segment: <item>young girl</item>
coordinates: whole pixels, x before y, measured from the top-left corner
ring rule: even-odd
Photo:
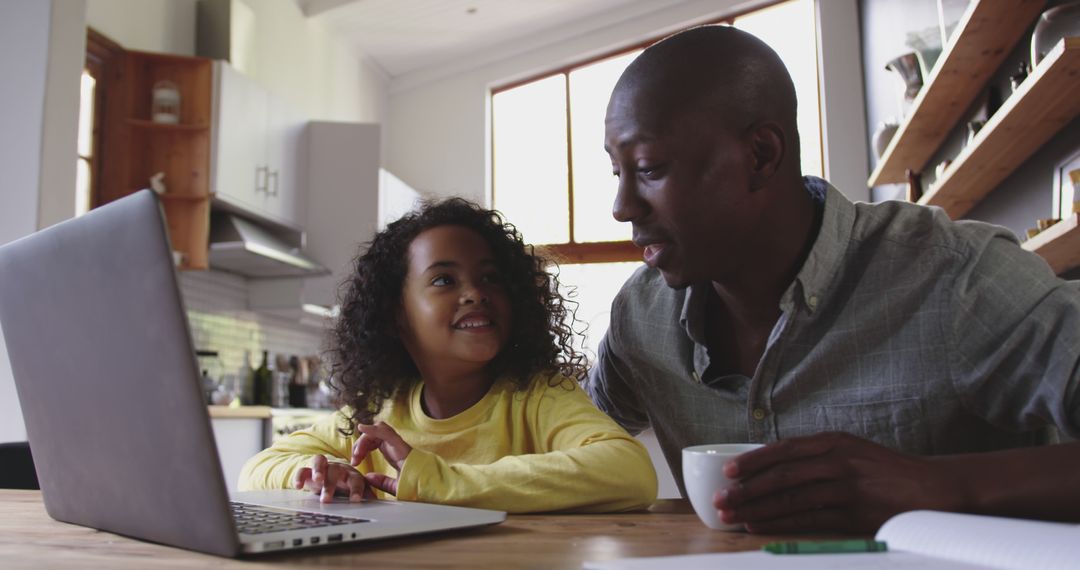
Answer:
[[[502,221],[499,214],[455,198],[426,205],[386,227],[357,259],[354,274],[348,282],[330,353],[335,389],[344,408],[309,429],[295,432],[249,460],[241,473],[241,489],[305,488],[319,493],[324,502],[346,493],[353,501],[372,494],[372,488],[403,500],[488,508],[513,512],[568,511],[599,512],[646,508],[656,498],[657,478],[645,448],[594,406],[577,384],[585,374],[582,356],[572,348],[566,308],[543,259],[530,252],[513,226]]]

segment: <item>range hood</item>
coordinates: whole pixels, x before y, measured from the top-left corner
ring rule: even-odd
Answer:
[[[211,218],[209,253],[209,264],[213,268],[255,278],[284,277],[304,277],[330,274],[330,271],[301,251],[303,240],[302,234],[298,234],[292,243],[280,235],[251,221],[230,212],[214,212]]]

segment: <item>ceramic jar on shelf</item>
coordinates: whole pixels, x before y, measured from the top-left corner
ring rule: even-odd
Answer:
[[[1071,1],[1053,7],[1043,12],[1038,19],[1031,40],[1031,66],[1033,70],[1042,59],[1062,38],[1080,36],[1080,1]]]

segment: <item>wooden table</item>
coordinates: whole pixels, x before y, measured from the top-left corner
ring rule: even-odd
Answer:
[[[585,561],[632,557],[751,550],[770,542],[794,537],[762,536],[709,530],[698,520],[686,500],[661,500],[646,512],[608,515],[513,515],[500,525],[397,539],[383,540],[231,560],[145,542],[52,520],[45,512],[39,491],[0,490],[0,568],[133,568],[158,567],[181,568],[280,566],[296,566],[363,570],[377,568],[470,568],[489,570],[508,568],[580,568]]]

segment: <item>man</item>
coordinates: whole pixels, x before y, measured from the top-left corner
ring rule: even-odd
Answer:
[[[722,518],[756,532],[870,532],[895,513],[920,508],[1080,521],[1080,446],[1073,444],[1038,446],[1048,425],[1076,438],[1080,433],[1080,293],[1054,276],[1042,260],[1022,250],[1008,231],[987,224],[951,221],[939,210],[901,203],[853,204],[821,179],[801,176],[794,90],[786,69],[772,50],[749,34],[724,26],[706,26],[680,33],[645,50],[624,72],[611,96],[606,119],[606,147],[620,181],[613,216],[633,225],[634,243],[644,248],[645,266],[629,279],[613,303],[611,327],[603,340],[587,387],[596,403],[634,434],[652,425],[680,487],[682,446],[723,442],[762,442],[770,444],[728,463],[726,473],[737,481],[714,496]]]

